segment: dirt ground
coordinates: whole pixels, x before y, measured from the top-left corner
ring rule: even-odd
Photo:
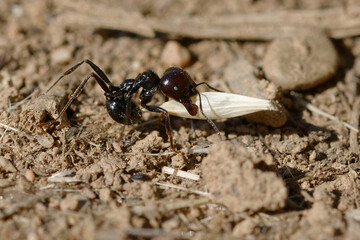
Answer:
[[[241,56],[255,66],[261,66],[272,36],[250,40],[229,37],[193,36],[204,32],[174,34],[164,19],[220,16],[304,9],[321,11],[336,7],[347,9],[348,4],[360,4],[356,1],[320,0],[297,1],[293,0],[240,1],[190,0],[173,1],[169,0],[153,1],[143,0],[103,1],[1,0],[0,8],[0,239],[239,239],[360,239],[360,174],[358,135],[360,100],[358,93],[360,74],[360,38],[352,35],[331,39],[339,57],[339,65],[334,76],[326,82],[300,93],[302,98],[335,118],[331,119],[318,115],[307,108],[289,91],[284,91],[281,102],[287,111],[287,123],[280,127],[272,127],[239,117],[215,122],[224,140],[219,142],[216,131],[205,121],[171,117],[175,146],[181,153],[176,155],[170,147],[164,124],[155,113],[143,112],[143,123],[127,126],[114,122],[107,113],[103,89],[93,80],[89,81],[82,92],[58,123],[51,126],[36,126],[56,117],[70,96],[92,69],[86,64],[60,82],[48,93],[44,93],[51,83],[69,68],[84,59],[90,59],[104,70],[114,84],[118,85],[125,79],[134,78],[141,72],[151,69],[160,75],[171,65],[180,63],[197,82],[205,81],[216,88],[228,91],[225,70]],[[139,16],[159,20],[154,32],[142,24],[133,24]],[[175,41],[175,50],[170,50],[170,56],[164,56],[164,49],[169,41]],[[166,169],[187,172],[191,178],[165,173]],[[159,94],[153,98],[152,104],[158,106],[166,99]],[[126,16],[123,21],[112,21],[124,12]],[[351,124],[355,129],[348,129],[342,122]]]

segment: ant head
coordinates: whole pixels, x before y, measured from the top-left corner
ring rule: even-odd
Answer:
[[[109,115],[117,122],[127,125],[131,125],[141,121],[141,118],[142,114],[140,109],[134,102],[130,101],[126,101],[124,97],[120,98],[107,97],[106,101],[106,105]]]
[[[187,72],[180,68],[176,67],[169,67],[165,72],[161,80],[160,88],[163,93],[168,97],[178,101],[183,104],[189,113],[189,114],[193,116],[197,114],[198,110],[197,106],[191,102],[190,97],[195,95],[198,93],[196,89],[196,85],[192,79]]]
[[[173,99],[181,102],[181,100],[189,99],[189,98],[197,93],[194,82],[187,72],[180,68],[176,67],[169,67],[165,72],[161,80],[160,88],[163,93],[167,96]]]

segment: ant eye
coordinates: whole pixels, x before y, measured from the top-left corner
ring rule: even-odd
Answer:
[[[106,106],[109,114],[115,121],[121,123],[121,124],[130,125],[140,122],[142,114],[140,109],[135,103],[131,101],[130,104],[128,111],[129,109],[129,113],[128,116],[126,112],[127,110],[127,105],[124,99],[124,98],[119,99],[109,98],[106,102]]]

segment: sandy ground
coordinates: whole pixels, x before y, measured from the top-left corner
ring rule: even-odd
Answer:
[[[301,92],[301,98],[335,117],[331,120],[307,110],[288,90],[283,92],[282,102],[287,112],[288,123],[280,127],[273,127],[239,118],[216,121],[224,140],[219,141],[216,133],[206,121],[184,119],[171,117],[175,146],[182,153],[174,154],[170,148],[164,125],[157,114],[143,112],[143,123],[127,126],[114,122],[106,112],[103,90],[92,79],[58,123],[52,126],[36,126],[56,117],[69,97],[91,70],[86,64],[60,82],[48,94],[43,93],[63,72],[83,59],[90,59],[103,69],[114,84],[119,85],[124,79],[136,77],[139,73],[151,69],[161,75],[168,66],[178,62],[198,82],[205,81],[215,87],[228,92],[224,71],[241,56],[256,67],[262,65],[269,41],[238,41],[234,39],[182,37],[175,34],[155,31],[155,35],[144,26],[119,22],[121,32],[111,28],[99,28],[96,24],[108,24],[109,16],[125,11],[127,19],[135,19],[140,15],[154,19],[221,16],[231,14],[254,13],[303,9],[321,10],[332,7],[347,7],[340,1],[227,1],[221,5],[216,1],[139,1],[102,1],[110,15],[99,14],[103,9],[91,1],[60,4],[50,0],[33,0],[29,1],[1,0],[0,5],[0,188],[0,239],[119,239],[123,238],[158,239],[224,239],[236,238],[263,239],[360,239],[360,195],[358,134],[341,123],[346,122],[358,128],[359,118],[360,38],[344,37],[332,41],[339,56],[339,65],[334,77],[317,87]],[[163,57],[164,48],[171,39],[182,46],[181,54],[170,48],[170,57]],[[164,173],[164,166],[184,171],[197,180]],[[151,103],[157,107],[166,99],[158,93]]]

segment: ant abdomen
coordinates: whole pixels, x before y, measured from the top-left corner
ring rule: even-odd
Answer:
[[[124,98],[108,98],[106,101],[106,107],[108,112],[112,119],[119,123],[127,125],[131,125],[137,123],[141,121],[142,113],[140,109],[135,103],[131,101],[130,104],[129,108],[129,112],[128,116],[126,113],[127,109],[127,104]]]

